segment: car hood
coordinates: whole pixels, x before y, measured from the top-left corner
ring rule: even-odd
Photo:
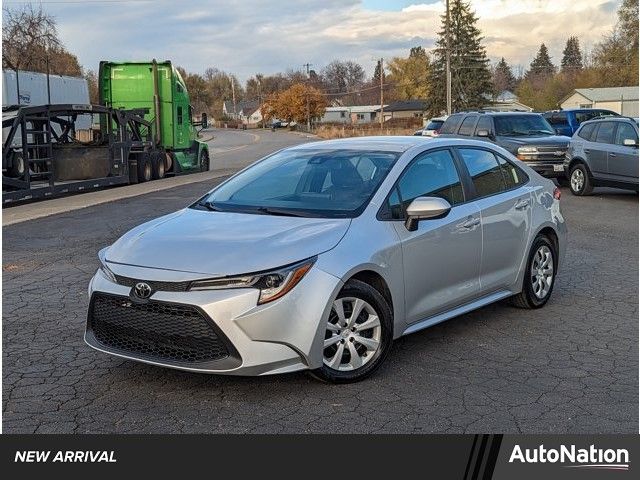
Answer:
[[[498,142],[497,143],[507,150],[516,149],[521,146],[555,146],[563,148],[566,148],[571,139],[569,138],[571,137],[556,135],[550,136],[535,136],[513,137],[499,137]]]
[[[126,233],[104,252],[107,262],[151,268],[194,273],[209,276],[224,276],[256,272],[284,266],[325,252],[336,246],[348,230],[351,220],[291,217],[241,213],[204,211],[188,208],[143,224]]]

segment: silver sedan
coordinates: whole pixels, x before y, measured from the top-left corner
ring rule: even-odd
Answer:
[[[373,373],[387,357],[393,340],[507,297],[520,308],[540,308],[549,300],[565,249],[566,226],[560,210],[560,190],[504,149],[478,141],[448,138],[428,140],[418,137],[373,137],[310,143],[276,152],[233,176],[188,207],[136,227],[99,253],[101,266],[89,285],[90,302],[85,339],[92,348],[129,359],[190,371],[222,374],[259,375],[308,370],[318,378],[333,382],[357,381]]]

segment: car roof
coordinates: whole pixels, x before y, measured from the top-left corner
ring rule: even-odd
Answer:
[[[306,143],[289,148],[292,150],[307,150],[322,149],[345,150],[367,150],[392,152],[401,153],[406,151],[413,147],[426,145],[435,148],[445,146],[467,145],[488,146],[486,141],[448,137],[435,138],[416,136],[372,136],[368,137],[362,137],[328,140]]]
[[[458,112],[451,115],[471,115],[475,114],[477,115],[498,116],[504,116],[537,115],[542,115],[538,112],[531,112],[509,111],[468,111],[466,112]]]
[[[595,123],[604,121],[625,122],[631,122],[636,123],[634,119],[630,117],[620,116],[600,116],[581,123],[581,125],[583,125],[589,123]]]

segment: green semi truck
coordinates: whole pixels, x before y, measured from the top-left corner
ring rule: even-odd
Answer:
[[[140,110],[146,111],[144,118],[152,124],[152,136],[158,149],[163,150],[164,162],[151,162],[147,165],[139,165],[138,172],[141,181],[147,181],[153,178],[161,178],[166,174],[176,174],[209,170],[209,152],[207,144],[199,140],[196,126],[207,127],[206,114],[202,113],[202,122],[195,122],[186,85],[181,75],[170,61],[159,62],[153,60],[149,62],[116,62],[104,61],[100,62],[98,83],[100,104],[115,109]]]

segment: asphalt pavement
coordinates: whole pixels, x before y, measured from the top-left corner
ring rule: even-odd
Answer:
[[[597,190],[594,196],[578,198],[563,189],[562,208],[569,226],[569,246],[551,300],[545,308],[533,311],[520,310],[501,302],[398,340],[385,364],[372,378],[357,384],[335,386],[317,382],[304,373],[254,378],[215,376],[180,372],[118,359],[90,349],[82,340],[88,302],[87,285],[97,266],[97,251],[137,224],[183,207],[220,181],[218,177],[3,227],[3,433],[201,433],[256,432],[393,433],[397,432],[590,433],[636,433],[638,429],[638,195],[614,190]],[[303,137],[282,132],[259,132],[257,141],[243,132],[218,132],[215,140],[214,167],[236,169],[282,146],[309,140]]]

